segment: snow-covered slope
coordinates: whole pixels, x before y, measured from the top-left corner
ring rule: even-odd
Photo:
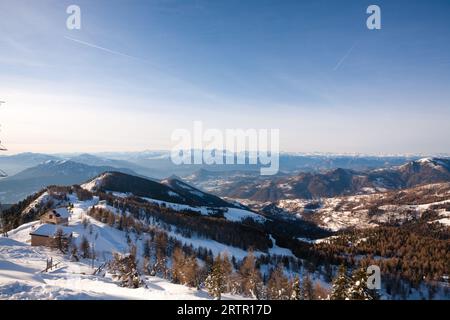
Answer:
[[[118,286],[108,274],[104,277],[92,274],[95,270],[86,262],[72,262],[51,250],[40,247],[32,247],[26,243],[6,238],[0,238],[0,299],[59,299],[154,299],[160,300],[173,299],[189,300],[194,299],[212,299],[204,290],[199,290],[180,285],[173,284],[166,280],[156,277],[145,276],[146,288],[131,289]],[[42,272],[46,265],[46,260],[51,256],[54,262],[61,261],[60,266],[48,272]],[[225,300],[233,298],[229,295],[224,295]]]
[[[220,198],[197,189],[187,184],[180,180],[173,178],[162,180],[161,183],[143,178],[115,172],[106,172],[82,185],[82,188],[92,192],[101,191],[112,193],[114,196],[123,198],[130,196],[137,196],[151,203],[166,207],[176,211],[190,211],[199,213],[203,215],[213,215],[219,212],[229,221],[241,221],[246,218],[253,218],[255,221],[264,222],[265,218],[249,210],[243,209]]]
[[[94,271],[102,264],[110,259],[114,252],[125,253],[129,250],[126,232],[118,230],[87,216],[86,211],[92,206],[98,203],[97,197],[90,201],[78,201],[73,195],[71,199],[74,206],[71,212],[68,229],[72,232],[76,243],[79,245],[83,236],[92,244],[97,257],[93,265],[91,259],[82,259],[78,262],[72,261],[67,256],[45,247],[30,247],[30,233],[41,224],[37,221],[25,224],[9,232],[9,238],[0,237],[0,299],[210,299],[209,295],[203,290],[192,289],[185,286],[173,284],[166,280],[156,277],[144,276],[145,286],[137,289],[131,289],[118,286],[110,274],[106,273],[104,276],[94,275]],[[59,263],[56,268],[47,272],[42,272],[46,267],[46,261],[51,258],[54,263]],[[132,235],[133,239],[137,245],[138,254],[142,251],[143,237]],[[88,219],[90,223],[86,226],[82,223],[83,219]],[[234,298],[229,295],[224,295],[225,299]],[[206,245],[203,241],[200,245]]]
[[[419,160],[408,162],[400,166],[389,167],[360,171],[351,170],[338,167],[325,171],[302,171],[295,174],[283,174],[270,177],[251,176],[247,173],[234,175],[226,174],[210,173],[202,171],[184,178],[189,182],[206,190],[222,197],[252,200],[261,202],[298,199],[315,199],[321,197],[332,197],[374,193],[414,187],[427,184],[450,182],[450,158],[424,158]]]
[[[139,197],[146,197],[176,203],[194,205],[208,205],[207,202],[200,199],[181,194],[169,186],[153,180],[119,172],[106,172],[108,173],[103,173],[82,185],[83,188],[92,192],[97,191],[110,192],[129,193]]]
[[[437,183],[397,191],[384,192],[367,195],[360,195],[325,198],[318,200],[293,199],[281,200],[274,204],[252,205],[264,208],[270,206],[294,217],[311,220],[323,227],[335,231],[350,228],[371,228],[387,222],[396,222],[400,223],[421,217],[428,209],[433,209],[438,216],[431,222],[438,222],[448,226],[450,214],[450,183]]]
[[[204,206],[192,206],[162,201],[160,200],[143,197],[143,199],[151,203],[157,204],[171,209],[179,212],[186,211],[191,211],[199,213],[206,216],[213,215],[218,211],[222,212],[226,220],[238,222],[244,220],[242,219],[251,218],[258,222],[263,222],[267,219],[260,215],[248,210],[236,208],[222,207],[217,208]]]
[[[187,198],[206,205],[216,207],[232,207],[233,205],[222,199],[218,197],[208,193],[206,193],[184,182],[178,177],[171,177],[161,181],[161,183],[170,187],[177,193]]]
[[[122,168],[124,169],[106,166],[92,166],[67,160],[48,160],[36,166],[28,168],[14,175],[8,177],[0,181],[0,201],[4,203],[15,203],[20,201],[32,194],[50,185],[70,185],[83,183],[89,179],[91,179],[104,172],[111,171],[119,171],[131,174],[135,174],[133,170]]]

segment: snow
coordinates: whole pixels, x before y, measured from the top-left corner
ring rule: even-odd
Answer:
[[[199,248],[201,247],[209,249],[216,255],[222,252],[228,252],[230,256],[234,256],[239,260],[244,258],[247,254],[247,252],[241,249],[229,246],[213,240],[193,236],[189,238],[185,237],[174,231],[169,231],[168,235],[178,240],[184,244],[191,245],[195,248]],[[143,198],[145,200],[159,204],[163,203],[167,206],[175,210],[184,210],[188,209],[193,210],[205,215],[209,215],[206,207],[193,207],[185,205],[170,203],[153,199]],[[90,218],[93,225],[97,225],[103,228],[117,230]],[[118,213],[116,209],[107,205],[97,205],[97,206],[108,210],[114,213]],[[106,247],[106,252],[111,251],[112,246],[103,244],[102,247]],[[103,241],[111,235],[102,235]],[[119,251],[125,252],[127,248],[126,246]],[[120,243],[124,239],[117,239],[116,242]],[[79,214],[83,215],[85,211],[81,210]],[[176,231],[176,226],[172,228]],[[76,206],[74,211],[77,211]],[[258,254],[265,254],[261,252]]]
[[[204,193],[200,191],[194,191],[196,190],[190,192],[190,193],[197,196],[202,197],[204,197]]]
[[[439,212],[439,217],[441,217],[442,218],[434,221],[429,222],[431,223],[440,223],[446,226],[450,226],[450,212],[443,210],[441,210],[440,214]]]
[[[234,221],[237,222],[242,221],[242,220],[247,218],[251,218],[258,222],[263,222],[267,219],[257,214],[247,210],[234,208],[227,208],[228,210],[224,214],[225,218],[230,221]]]
[[[23,210],[24,215],[25,214],[33,210],[42,205],[45,205],[51,198],[51,197],[48,192],[45,192],[37,198],[31,203],[30,203],[28,207]]]
[[[433,158],[431,158],[427,157],[429,158],[424,158],[417,160],[417,162],[423,165],[426,165],[435,169],[444,169],[441,167],[446,167],[446,163],[439,159]]]
[[[156,204],[161,206],[162,205],[175,211],[181,211],[190,210],[198,213],[204,215],[209,215],[209,211],[208,211],[207,207],[197,207],[181,204],[164,201],[145,197],[140,197],[144,200],[148,202]]]
[[[140,299],[155,300],[178,299],[186,300],[199,299],[211,299],[204,290],[198,290],[180,285],[173,284],[161,278],[148,276],[144,278],[146,287],[135,289],[124,288],[117,285],[108,273],[105,277],[92,275],[93,269],[86,263],[78,263],[65,260],[62,256],[43,248],[35,248],[14,240],[0,237],[0,300],[5,299],[19,300],[28,299],[105,299]],[[65,263],[63,267],[46,273],[42,272],[46,265],[47,255],[52,255]],[[224,295],[225,299],[235,299],[240,297]]]
[[[124,193],[120,192],[110,191],[106,191],[106,193],[109,193],[113,195],[114,197],[119,198],[125,199],[126,198],[130,196],[131,194]]]
[[[177,193],[169,190],[168,193],[169,196],[178,197],[180,198],[180,195]]]
[[[419,163],[424,164],[432,162],[433,159],[429,157],[425,158],[423,158],[416,161]]]
[[[443,200],[445,201],[440,201],[426,204],[418,205],[416,207],[421,210],[426,210],[430,208],[431,206],[438,205],[446,204],[450,203],[450,200]]]
[[[186,190],[193,191],[191,190],[195,190],[193,188],[186,184],[181,184],[177,183],[178,186]]]
[[[297,237],[297,241],[298,240],[302,242],[313,244],[318,243],[319,240],[322,240],[320,239],[314,240],[312,239],[300,237]]]
[[[450,218],[444,218],[442,219],[440,219],[432,222],[437,222],[450,227]]]
[[[105,173],[101,175],[82,185],[80,186],[84,189],[88,191],[92,192],[98,189],[101,185],[105,177],[109,176],[111,174],[109,173]]]
[[[226,207],[216,208],[217,209],[222,209],[224,212],[224,217],[230,221],[239,222],[246,218],[252,218],[256,221],[261,223],[265,221],[265,218],[253,212],[247,210],[235,208]],[[173,203],[155,199],[145,197],[141,197],[142,199],[155,204],[162,205],[173,210],[178,211],[183,211],[188,210],[193,211],[205,216],[213,214],[210,207],[200,206],[196,207],[182,204]]]
[[[216,256],[221,253],[227,252],[230,257],[234,256],[238,261],[243,259],[247,256],[248,252],[239,248],[234,247],[223,244],[213,240],[195,237],[188,238],[184,237],[177,233],[173,232],[168,232],[169,235],[175,238],[184,244],[191,245],[195,248],[201,248],[199,247],[207,248],[211,250],[214,256]],[[271,235],[270,238],[273,244],[272,248],[270,248],[268,253],[272,255],[279,255],[290,256],[295,257],[295,256],[290,249],[284,248],[277,246],[274,238]],[[260,251],[254,251],[254,255],[257,257],[267,254]]]
[[[305,206],[312,201],[303,199],[284,199],[277,202],[276,206],[282,209],[287,213],[291,214],[293,218],[309,218],[311,213],[318,225],[332,231],[337,231],[348,228],[355,228],[362,229],[371,228],[390,221],[396,221],[400,223],[414,218],[418,218],[428,209],[436,205],[444,205],[450,203],[449,199],[450,195],[448,183],[442,183],[438,184],[431,184],[409,189],[406,191],[416,195],[416,204],[395,204],[395,200],[392,204],[378,205],[377,203],[386,203],[384,200],[391,194],[380,193],[346,196],[320,199],[321,206],[313,210],[306,210]],[[435,221],[443,224],[447,224],[447,216],[443,216],[442,219]],[[373,215],[369,210],[374,206],[381,210]],[[430,202],[435,198],[441,201]],[[435,191],[434,195],[430,190]],[[420,196],[424,194],[423,198]]]
[[[99,198],[95,196],[90,200],[80,202],[74,194],[69,194],[69,200],[74,206],[67,211],[70,215],[69,225],[65,227],[47,224],[42,224],[38,221],[28,223],[8,232],[9,238],[0,237],[0,299],[185,299],[208,299],[212,298],[203,290],[198,290],[179,285],[175,285],[164,279],[148,276],[143,277],[146,286],[136,289],[119,287],[110,274],[94,275],[94,270],[103,263],[109,261],[115,252],[122,253],[129,253],[128,236],[136,245],[138,258],[142,256],[143,244],[147,238],[146,234],[138,235],[134,233],[126,233],[94,219],[87,215],[87,211],[94,206],[101,206],[116,214],[117,210],[105,204],[99,205]],[[84,237],[88,240],[96,254],[95,265],[91,266],[92,261],[88,259],[82,259],[78,262],[70,260],[69,255],[63,255],[56,250],[45,247],[36,247],[30,246],[30,232],[41,232],[47,235],[54,234],[58,228],[62,228],[66,231],[72,233],[74,242],[78,247]],[[183,236],[176,232],[176,228],[172,228],[168,235],[177,239],[183,243],[197,248],[202,247],[211,250],[214,255],[225,252],[239,260],[247,257],[247,251],[226,245],[213,240],[196,237],[188,238]],[[249,216],[264,222],[264,218],[248,210],[232,208],[223,208],[228,210],[225,215],[229,221],[239,221]],[[268,252],[254,251],[255,257],[268,254],[277,255],[294,256],[291,250],[277,246],[271,235],[273,245]],[[167,206],[173,206],[179,210],[190,208],[208,214],[207,207],[194,207],[164,202],[152,199],[145,199],[152,202],[163,203]],[[58,263],[58,267],[43,273],[49,258]],[[242,299],[242,297],[225,294],[224,299]],[[88,224],[82,223],[88,219]]]
[[[67,227],[63,227],[58,225],[50,224],[43,224],[31,232],[34,235],[45,236],[50,237],[55,235],[55,234],[58,230],[62,230],[64,235],[70,235],[72,230],[71,228]]]
[[[67,208],[58,208],[52,211],[56,212],[60,217],[64,218],[68,218],[70,217],[70,213],[68,212]]]
[[[184,244],[191,245],[195,248],[201,248],[199,247],[207,248],[211,250],[214,256],[224,252],[228,253],[229,257],[234,256],[236,259],[241,260],[247,256],[247,251],[243,250],[239,248],[229,246],[213,240],[195,237],[188,238],[174,232],[168,232],[168,235],[175,238]],[[261,252],[255,252],[255,257],[264,253]]]
[[[273,244],[273,247],[269,249],[269,254],[274,255],[279,255],[290,256],[295,257],[295,256],[290,249],[279,247],[276,243],[275,239],[270,234],[270,238]]]
[[[61,254],[56,250],[44,247],[33,247],[29,245],[30,239],[29,233],[34,229],[38,230],[43,229],[49,233],[56,230],[59,226],[45,224],[41,225],[38,221],[28,223],[8,232],[9,238],[0,237],[0,299],[154,299],[158,300],[167,299],[181,299],[185,300],[198,299],[211,299],[207,292],[180,285],[173,284],[163,278],[144,276],[145,287],[134,289],[120,287],[107,272],[105,276],[93,275],[95,269],[90,266],[91,260],[70,261],[68,257]],[[94,268],[109,259],[113,252],[128,252],[126,233],[113,228],[87,216],[86,212],[89,208],[98,203],[98,197],[88,201],[77,201],[76,197],[72,196],[71,200],[75,207],[71,211],[70,225],[65,229],[72,231],[77,245],[84,236],[93,244],[97,257]],[[247,254],[242,250],[228,247],[212,241],[199,240],[198,244],[207,247],[214,247],[218,252],[228,251],[232,254],[238,254],[241,259]],[[58,268],[46,272],[42,272],[46,267],[46,262],[50,257],[55,262],[60,262]],[[137,238],[138,255],[142,247],[142,239]],[[241,297],[225,294],[223,299],[236,299]],[[89,219],[89,225],[85,228],[82,223],[84,218]]]

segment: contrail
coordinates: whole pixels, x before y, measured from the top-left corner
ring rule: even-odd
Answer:
[[[113,50],[91,43],[77,39],[66,36],[63,37],[66,39],[75,42],[79,44],[106,52],[112,54],[132,59],[140,61],[164,74],[165,76],[170,78],[174,80],[191,86],[197,90],[199,90],[196,85],[179,77],[174,73],[169,70],[162,68],[146,59],[141,58],[137,57],[117,51]],[[208,93],[207,95],[209,98],[210,96]]]
[[[139,60],[145,61],[143,59],[136,57],[120,52],[108,49],[109,48],[102,47],[91,43],[76,39],[66,36],[64,36],[64,38],[78,43],[89,47],[97,49],[113,54],[129,58]]]
[[[342,64],[351,53],[355,47],[356,45],[356,43],[355,43],[342,58],[333,69],[333,71],[336,71]]]

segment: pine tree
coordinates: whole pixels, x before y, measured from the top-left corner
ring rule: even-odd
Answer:
[[[143,255],[145,258],[149,258],[151,255],[151,243],[150,239],[146,239],[144,242],[143,251]]]
[[[262,277],[260,271],[256,267],[256,260],[252,250],[250,250],[247,256],[244,260],[239,270],[239,273],[241,280],[242,293],[247,296],[249,296],[258,299],[262,299],[262,286],[263,288]]]
[[[301,289],[301,299],[304,300],[313,300],[315,299],[314,292],[313,284],[308,274],[303,277],[303,283]]]
[[[233,267],[232,263],[231,263],[227,253],[226,252],[222,254],[222,262],[223,268],[222,266],[223,271],[223,275],[226,283],[228,283],[229,278],[231,274],[233,271]]]
[[[338,273],[336,277],[333,281],[332,289],[330,299],[333,300],[346,300],[348,296],[347,295],[348,288],[349,286],[349,282],[347,276],[347,271],[345,265],[340,265]]]
[[[6,216],[3,212],[1,207],[2,205],[0,202],[0,225],[1,235],[5,237],[8,237],[7,228],[7,221]]]
[[[144,257],[143,260],[143,269],[142,269],[144,274],[149,275],[151,275],[151,269],[150,258],[148,257]]]
[[[199,273],[199,267],[197,262],[197,258],[193,255],[187,257],[184,264],[183,271],[185,279],[185,284],[189,286],[194,287],[200,288],[200,281],[201,281]]]
[[[300,300],[301,298],[301,286],[300,279],[298,275],[296,275],[293,280],[291,286],[291,295],[290,299],[293,300]]]
[[[231,264],[228,259],[228,257],[225,253],[223,259],[220,254],[219,254],[214,261],[210,272],[205,281],[205,285],[210,295],[216,299],[220,300],[222,293],[226,292],[228,288],[228,282],[230,274],[231,274],[232,268]]]
[[[115,225],[116,218],[114,213],[108,211],[107,218],[107,224],[112,227]]]
[[[184,272],[185,270],[186,258],[181,248],[177,247],[176,247],[173,252],[172,259],[172,281],[175,283],[185,284],[186,282],[186,278]]]
[[[316,282],[315,286],[314,287],[314,298],[318,300],[329,300],[329,291],[323,287],[321,286],[319,282]]]
[[[124,217],[121,215],[118,220],[117,227],[118,230],[122,230],[124,229],[124,225],[125,221],[124,222]]]
[[[122,256],[116,253],[112,262],[110,266],[110,270],[114,275],[115,278],[120,281],[121,286],[132,288],[137,288],[141,286],[143,282],[138,271],[137,266],[136,257],[132,253],[124,256]]]
[[[71,255],[71,260],[74,261],[79,261],[78,253],[78,249],[76,245],[72,244],[71,245],[70,253]]]
[[[364,268],[360,268],[353,271],[351,279],[351,283],[347,291],[347,295],[348,299],[353,300],[373,300],[375,297],[372,296],[367,287],[367,278],[368,278],[366,270]]]
[[[80,250],[82,254],[82,257],[85,258],[85,259],[90,257],[90,253],[91,253],[89,241],[83,235],[80,245]]]
[[[152,274],[154,275],[158,275],[164,278],[168,278],[167,259],[167,248],[168,238],[166,233],[162,232],[158,232],[155,237],[156,257],[156,261],[153,267]]]
[[[233,295],[243,295],[243,288],[242,283],[243,285],[243,279],[239,272],[234,272],[230,275],[229,282],[229,286],[228,284],[229,290],[229,292]]]
[[[290,297],[289,282],[288,278],[284,275],[283,266],[280,264],[271,274],[268,282],[267,289],[268,298],[272,300],[289,300]]]

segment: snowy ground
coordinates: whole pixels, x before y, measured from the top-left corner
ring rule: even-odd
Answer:
[[[189,210],[206,216],[214,214],[211,207],[201,206],[195,206],[197,207],[181,204],[173,203],[169,202],[145,197],[140,197],[144,200],[153,204],[162,205],[175,211],[180,211]],[[260,215],[250,211],[242,209],[236,208],[226,207],[228,208],[213,208],[216,209],[220,209],[224,210],[224,218],[230,221],[239,222],[247,218],[251,218],[258,222],[264,222],[266,219]],[[128,195],[121,193],[113,192],[112,194],[117,197],[127,197]]]
[[[202,290],[193,289],[180,285],[176,285],[158,277],[146,277],[146,288],[131,289],[118,286],[109,276],[101,277],[92,275],[93,269],[86,263],[68,261],[53,251],[39,247],[32,247],[27,244],[6,238],[0,238],[0,299],[210,299],[207,293]],[[41,272],[45,267],[47,257],[51,257],[56,261],[62,261],[61,267],[49,272]]]
[[[390,221],[404,222],[409,220],[414,217],[419,217],[431,206],[449,204],[450,194],[447,188],[443,188],[448,184],[437,184],[435,185],[427,185],[405,190],[402,192],[416,195],[415,200],[419,204],[395,204],[394,199],[392,204],[378,205],[377,203],[383,201],[385,197],[392,195],[388,193],[379,193],[367,195],[362,195],[342,196],[331,198],[324,198],[320,199],[320,207],[313,210],[304,209],[306,205],[311,203],[311,200],[299,199],[295,199],[281,200],[277,202],[277,206],[294,217],[312,219],[320,226],[333,231],[337,231],[348,228],[358,228],[362,229],[375,227],[383,223]],[[440,219],[433,221],[449,226],[450,224],[450,212],[440,208],[438,211]],[[426,192],[428,188],[434,188],[435,192],[434,197],[447,199],[440,201],[428,201],[429,196]],[[376,207],[381,211],[375,214],[370,214],[369,208]],[[443,186],[441,191],[438,186]]]
[[[117,285],[109,274],[102,276],[93,275],[95,269],[91,265],[91,260],[72,261],[55,250],[43,247],[30,247],[30,232],[38,226],[40,222],[31,222],[9,232],[9,238],[0,237],[0,299],[176,299],[210,299],[209,295],[203,290],[198,290],[179,285],[173,284],[166,280],[156,277],[145,276],[146,287],[135,289],[124,288]],[[113,252],[127,252],[128,249],[125,232],[112,228],[91,218],[89,226],[85,228],[82,223],[82,218],[87,217],[86,210],[96,203],[95,199],[89,202],[80,202],[73,198],[74,205],[69,222],[69,227],[72,231],[76,242],[80,242],[84,235],[91,243],[95,243],[95,250],[98,257],[93,265],[97,266],[110,258]],[[46,260],[52,258],[54,263],[60,263],[56,268],[48,272],[43,272],[46,266]],[[241,297],[224,295],[225,299],[240,299]],[[140,250],[139,239],[136,239]]]

